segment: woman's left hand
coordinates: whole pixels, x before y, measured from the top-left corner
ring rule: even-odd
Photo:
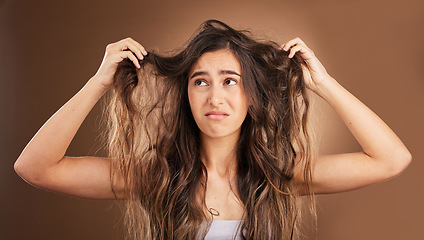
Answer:
[[[304,76],[304,80],[307,87],[311,90],[317,93],[318,85],[321,85],[333,78],[331,78],[324,67],[321,63],[317,58],[312,50],[299,38],[295,38],[282,45],[281,49],[289,52],[289,58],[297,57],[297,58],[302,64],[302,68]]]
[[[296,38],[284,44],[281,48],[289,53],[289,58],[295,57],[301,62],[306,86],[324,99],[342,119],[362,148],[361,152],[330,155],[320,155],[311,160],[312,172],[312,179],[311,190],[316,193],[333,193],[351,190],[366,186],[389,179],[401,173],[409,164],[411,160],[411,154],[402,142],[396,135],[377,115],[339,84],[328,73],[312,51],[301,39]],[[295,171],[294,180],[304,184],[304,172],[302,167],[297,167]]]

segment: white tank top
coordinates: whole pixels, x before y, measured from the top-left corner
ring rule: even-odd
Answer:
[[[241,240],[240,229],[238,229],[241,221],[239,220],[214,220],[216,221],[212,221],[210,228],[205,237],[205,240]]]

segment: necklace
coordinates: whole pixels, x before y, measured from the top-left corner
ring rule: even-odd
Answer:
[[[212,216],[219,216],[220,214],[217,210],[213,208],[209,208],[208,211]]]

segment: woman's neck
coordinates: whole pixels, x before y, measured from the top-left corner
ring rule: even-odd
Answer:
[[[239,134],[235,134],[224,137],[218,138],[211,138],[203,134],[201,136],[201,158],[205,165],[209,174],[213,172],[223,177],[226,176],[232,175],[236,172],[237,166],[236,153],[237,145]]]

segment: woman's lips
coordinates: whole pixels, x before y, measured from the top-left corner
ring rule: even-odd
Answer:
[[[205,115],[208,119],[219,120],[223,119],[229,116],[229,114],[225,112],[219,111],[209,111],[211,112],[207,112]]]

